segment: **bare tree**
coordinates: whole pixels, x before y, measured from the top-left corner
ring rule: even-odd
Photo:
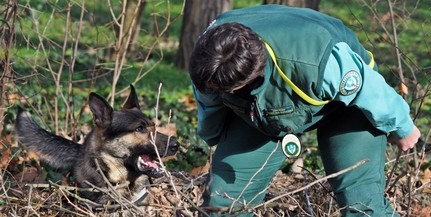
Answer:
[[[123,2],[123,11],[124,15],[121,18],[121,25],[117,25],[116,32],[117,39],[118,41],[115,53],[120,55],[127,51],[133,51],[135,48],[135,42],[140,29],[142,13],[145,7],[145,0],[128,0]]]
[[[122,15],[120,18],[120,23],[116,23],[117,27],[116,34],[117,38],[114,55],[111,59],[115,59],[115,68],[112,85],[112,93],[115,93],[116,89],[116,85],[118,81],[123,64],[125,63],[127,51],[133,50],[136,38],[139,32],[141,22],[140,22],[143,11],[145,7],[145,0],[126,0],[123,2]],[[114,98],[113,96],[110,103],[113,104]]]
[[[175,64],[176,66],[182,69],[188,69],[189,57],[194,45],[196,39],[204,28],[219,14],[225,11],[232,9],[233,0],[220,0],[216,1],[196,0],[186,0],[183,18],[182,30],[181,31],[179,49],[176,57]]]
[[[0,13],[4,15],[0,22],[0,47],[4,49],[0,57],[0,71],[2,71],[2,74],[0,74],[0,136],[4,128],[3,127],[4,109],[3,109],[6,102],[7,97],[7,93],[11,79],[12,72],[11,71],[11,60],[10,51],[14,43],[15,34],[14,25],[15,21],[16,21],[18,1],[10,0],[6,3],[7,7]]]

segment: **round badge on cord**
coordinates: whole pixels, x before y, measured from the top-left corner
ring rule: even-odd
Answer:
[[[283,137],[283,139],[281,143],[282,147],[282,149],[286,157],[291,158],[298,157],[301,152],[301,145],[299,139],[295,135],[291,134],[287,134],[287,135]]]

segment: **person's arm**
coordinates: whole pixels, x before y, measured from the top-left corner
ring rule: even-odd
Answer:
[[[330,99],[343,102],[348,106],[355,106],[359,108],[376,128],[380,130],[391,134],[389,141],[398,145],[400,149],[405,150],[413,147],[420,137],[420,132],[414,124],[410,116],[410,109],[408,105],[405,101],[393,88],[388,85],[382,76],[371,68],[354,52],[350,48],[346,43],[339,43],[334,46],[326,67],[322,87],[322,98]]]
[[[193,92],[197,103],[198,117],[198,127],[197,132],[200,137],[209,145],[214,145],[218,144],[224,125],[226,118],[228,108],[224,105],[222,100],[220,96],[215,94],[204,94],[200,92],[193,86]]]

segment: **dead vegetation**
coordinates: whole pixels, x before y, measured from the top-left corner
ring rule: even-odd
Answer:
[[[1,160],[0,193],[1,212],[3,216],[206,216],[208,211],[225,211],[227,210],[201,206],[209,164],[201,168],[197,168],[192,172],[166,172],[166,176],[153,180],[152,184],[147,187],[146,197],[135,204],[118,196],[115,191],[116,186],[108,184],[106,188],[78,189],[67,174],[63,174],[60,181],[56,183],[43,179],[47,172],[35,158],[35,156],[18,148],[11,135],[7,140],[2,140],[3,150],[10,145],[12,146],[3,152]],[[327,176],[315,174],[306,168],[302,168],[301,163],[289,162],[299,166],[287,174],[279,171],[274,178],[266,192],[265,201],[257,205],[245,205],[232,211],[252,212],[257,216],[339,216],[340,207],[336,205],[336,199],[330,189],[327,179],[354,169],[367,161],[365,160],[338,173]],[[388,159],[388,180],[387,195],[393,205],[402,216],[428,217],[431,210],[431,171],[427,169],[423,171],[412,167],[407,163],[414,153],[401,155],[398,159]],[[115,203],[102,205],[78,196],[77,191],[101,191],[110,196]],[[416,156],[424,156],[425,152],[420,152]]]

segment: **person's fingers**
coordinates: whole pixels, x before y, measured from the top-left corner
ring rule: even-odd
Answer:
[[[394,144],[396,144],[399,148],[401,150],[406,151],[414,147],[418,141],[420,137],[421,134],[419,130],[415,125],[411,134],[405,138],[398,138],[397,136],[391,135],[388,136],[388,142]]]

